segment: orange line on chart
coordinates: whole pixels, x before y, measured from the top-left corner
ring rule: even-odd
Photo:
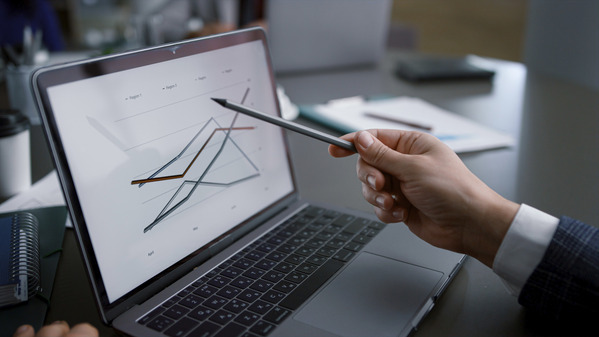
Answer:
[[[236,127],[232,128],[226,127],[228,128],[218,128],[214,129],[208,138],[204,143],[200,149],[186,168],[183,173],[174,175],[136,180],[131,181],[131,185],[141,184],[146,183],[152,182],[169,180],[178,179],[184,177],[200,154],[204,149],[207,145],[213,136],[217,131],[240,130],[248,130],[255,129],[255,127]]]

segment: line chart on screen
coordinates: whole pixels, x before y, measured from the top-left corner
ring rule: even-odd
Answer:
[[[217,116],[212,116],[202,123],[196,126],[193,135],[186,138],[186,143],[183,144],[156,168],[151,168],[131,179],[130,184],[135,187],[142,190],[155,185],[163,185],[165,189],[155,189],[144,202],[156,208],[156,217],[144,227],[143,232],[146,233],[175,213],[203,202],[231,187],[260,176],[260,170],[247,151],[240,143],[244,143],[241,138],[253,132],[258,132],[255,125],[244,125],[239,122],[239,114],[228,113],[229,119],[225,119],[226,124]],[[249,86],[244,92],[241,102],[245,102],[250,92]],[[220,110],[215,104],[213,110]],[[189,130],[186,130],[185,135],[189,135]]]

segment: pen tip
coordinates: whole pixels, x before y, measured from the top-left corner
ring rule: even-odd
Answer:
[[[211,98],[211,99],[219,104],[224,107],[226,103],[226,99],[218,98]]]

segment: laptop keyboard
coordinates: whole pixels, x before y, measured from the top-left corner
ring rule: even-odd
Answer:
[[[138,323],[170,336],[208,337],[213,336],[266,336],[302,305],[305,301],[346,263],[367,243],[382,230],[386,224],[314,206],[309,206],[209,272],[138,320]]]

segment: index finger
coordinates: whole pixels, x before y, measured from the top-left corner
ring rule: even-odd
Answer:
[[[330,155],[337,158],[346,157],[357,153],[350,151],[348,150],[335,145],[329,145],[328,150]],[[353,143],[356,132],[352,133],[351,133],[344,135],[338,138],[340,138],[349,141]]]

